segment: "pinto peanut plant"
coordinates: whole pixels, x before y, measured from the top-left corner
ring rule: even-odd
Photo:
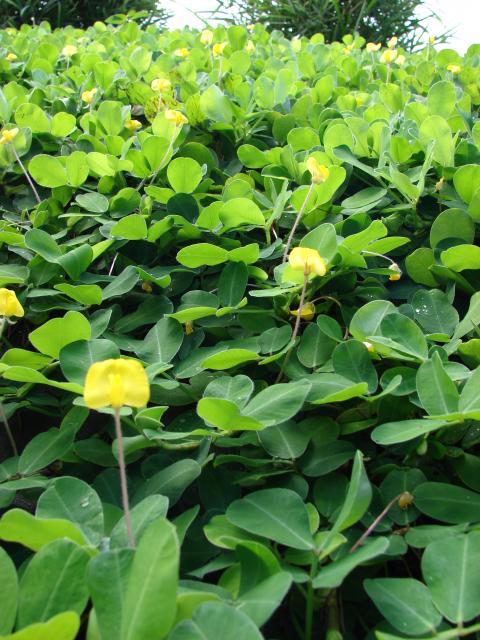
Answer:
[[[398,48],[395,38],[383,44],[352,37],[326,45],[322,36],[289,40],[260,26],[165,32],[129,21],[52,31],[47,23],[0,31],[1,312],[0,403],[0,638],[17,640],[270,640],[439,638],[480,637],[480,249],[475,243],[480,214],[480,45],[472,45],[463,58],[451,49],[436,50],[433,41],[413,55]]]

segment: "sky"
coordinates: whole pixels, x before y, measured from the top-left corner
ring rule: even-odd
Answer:
[[[431,10],[438,14],[441,22],[434,19],[429,20],[431,34],[439,33],[445,30],[452,30],[453,34],[450,39],[448,45],[462,53],[473,43],[480,43],[480,0],[426,0],[425,5],[426,10]],[[194,27],[202,27],[202,22],[191,13],[206,10],[213,10],[217,5],[216,0],[163,0],[163,3],[174,15],[169,24],[171,28],[180,28],[187,25]],[[381,0],[387,2],[389,0]]]

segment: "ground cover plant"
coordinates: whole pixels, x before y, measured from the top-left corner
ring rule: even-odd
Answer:
[[[472,46],[463,58],[451,49],[436,51],[433,41],[416,54],[406,54],[393,39],[381,45],[354,36],[326,45],[322,36],[289,40],[260,26],[162,32],[129,20],[117,26],[98,23],[84,31],[70,27],[53,32],[47,24],[0,31],[0,119],[1,217],[0,312],[2,316],[0,505],[0,637],[22,640],[147,640],[369,639],[474,637],[480,631],[480,456],[480,337],[479,248],[475,243],[480,211],[480,46]]]

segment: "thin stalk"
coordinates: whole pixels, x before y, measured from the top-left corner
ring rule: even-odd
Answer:
[[[135,548],[136,546],[134,537],[131,517],[129,504],[129,500],[125,462],[124,456],[123,441],[120,416],[120,410],[115,407],[114,414],[114,418],[117,442],[118,450],[118,456],[120,479],[122,500],[122,504],[126,523],[128,543],[131,548]]]
[[[318,556],[315,554],[311,564],[310,574],[307,589],[307,594],[305,614],[305,640],[312,640],[313,628],[314,599],[314,593],[313,580],[317,572],[318,564]]]
[[[17,446],[14,438],[3,406],[3,402],[0,400],[0,418],[4,425],[6,434],[15,457],[19,455]],[[6,319],[4,316],[0,321],[0,338],[1,338],[6,323]]]
[[[30,177],[28,172],[20,158],[16,149],[12,143],[11,147],[13,151],[15,158],[25,176],[30,187],[36,199],[39,205],[42,201]]]
[[[288,256],[295,232],[302,217],[304,213],[307,204],[313,191],[314,183],[312,182],[310,186],[305,199],[298,213],[294,223],[290,231],[287,241],[283,256],[282,263],[283,265],[287,260]]]
[[[301,311],[304,305],[305,299],[306,290],[308,282],[308,275],[306,272],[304,275],[304,281],[300,297],[298,312],[292,335],[291,342],[291,347],[287,352],[284,359],[280,370],[276,380],[275,381],[276,384],[280,382],[283,377],[284,370],[289,360],[291,353],[293,347],[299,331],[301,319]]]
[[[393,506],[397,503],[402,494],[399,494],[390,501],[384,509],[377,517],[352,547],[350,550],[350,553],[354,552],[357,548],[361,546],[363,543],[375,529],[378,525],[388,513]]]

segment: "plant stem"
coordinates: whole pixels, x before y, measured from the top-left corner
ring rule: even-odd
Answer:
[[[304,281],[300,297],[298,312],[292,335],[291,342],[291,347],[287,352],[284,359],[280,370],[276,380],[275,381],[276,384],[280,382],[283,376],[284,370],[289,360],[291,353],[293,347],[299,331],[301,319],[301,312],[304,305],[306,290],[308,282],[308,275],[306,272],[304,275]]]
[[[18,457],[18,449],[6,415],[2,401],[0,401],[0,418],[4,425],[6,434],[13,452],[14,456]],[[0,339],[2,336],[3,332],[6,322],[6,318],[2,317],[0,321]]]
[[[295,232],[302,217],[313,190],[314,184],[313,182],[311,183],[304,201],[299,211],[292,227],[289,234],[283,255],[282,264],[284,264],[287,260],[289,252],[293,239]]]
[[[115,407],[114,414],[114,418],[117,442],[118,450],[118,456],[121,490],[123,511],[124,511],[129,546],[132,548],[136,547],[134,536],[129,505],[129,499],[125,464],[122,433],[120,415],[120,410]]]
[[[383,519],[388,513],[391,508],[397,503],[399,499],[402,494],[399,494],[390,501],[384,509],[377,517],[352,547],[350,550],[350,553],[354,552],[358,547],[362,545],[365,540],[374,530]]]
[[[36,199],[39,205],[42,201],[30,177],[28,172],[20,158],[16,149],[12,143],[11,147],[15,156],[16,160],[24,174],[31,189]]]
[[[316,574],[318,566],[318,555],[315,554],[311,564],[310,574],[307,589],[307,594],[305,616],[305,640],[312,640],[313,626],[314,600],[314,593],[313,580]]]

